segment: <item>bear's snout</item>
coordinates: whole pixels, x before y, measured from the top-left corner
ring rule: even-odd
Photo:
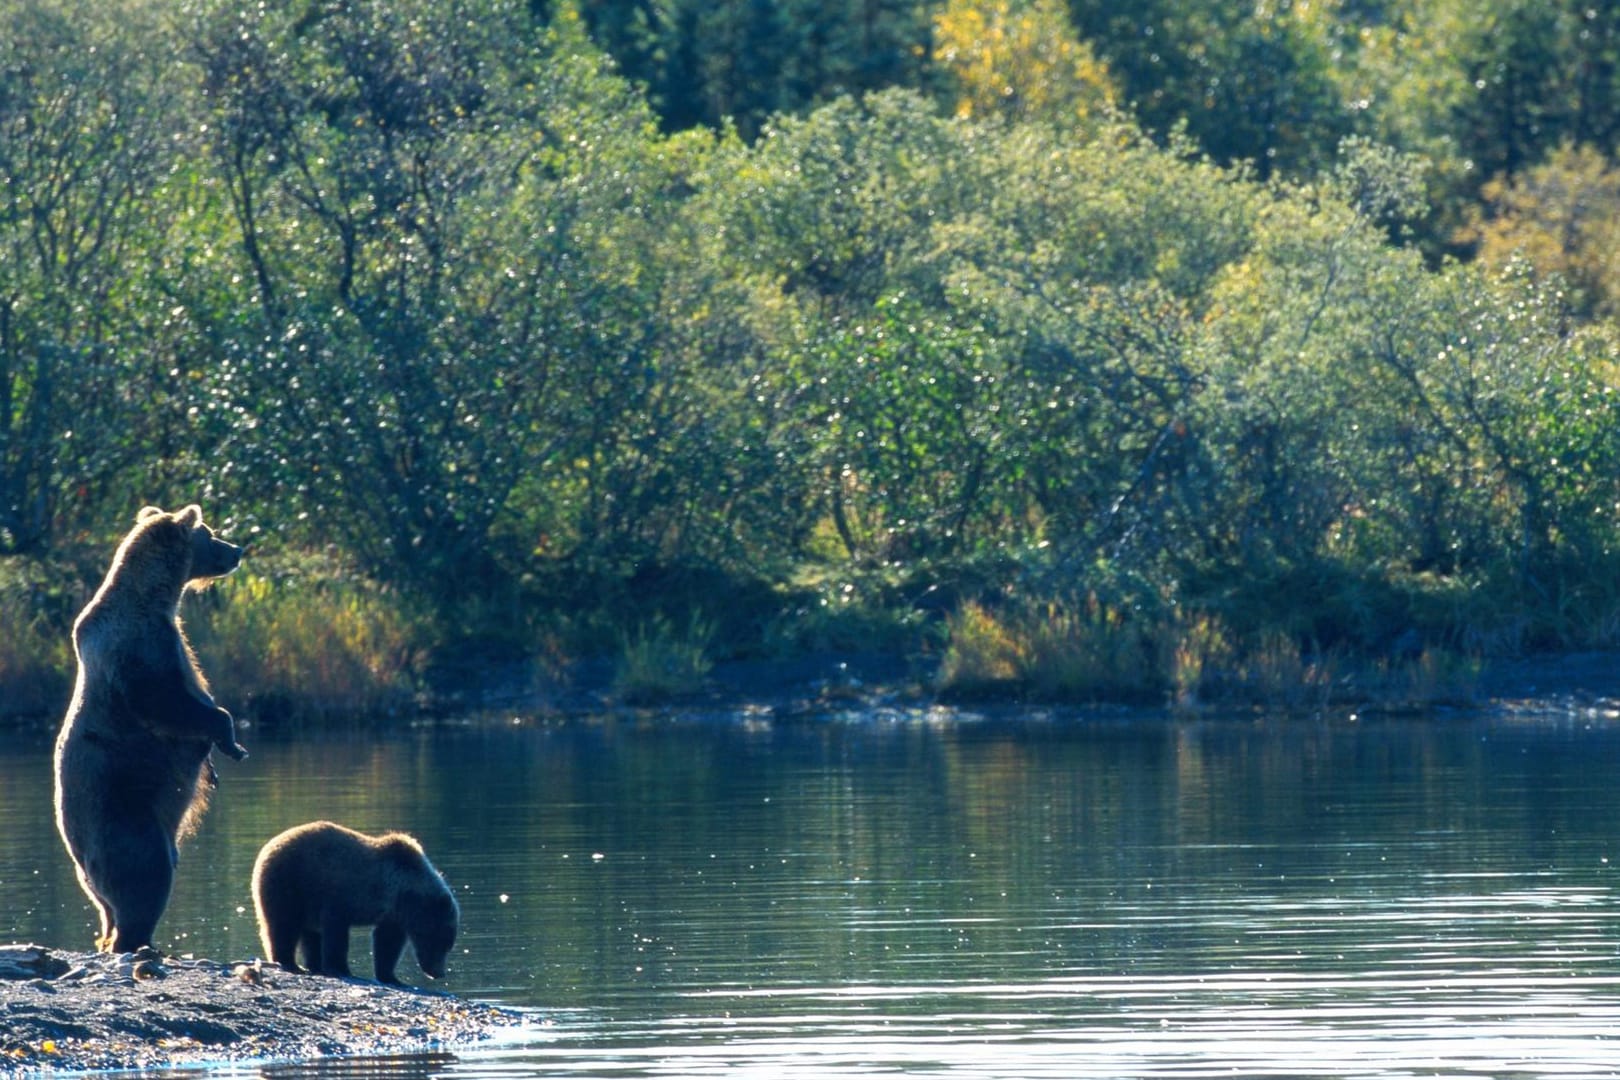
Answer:
[[[221,577],[234,571],[240,564],[244,548],[211,536],[194,562],[192,573],[194,577]]]

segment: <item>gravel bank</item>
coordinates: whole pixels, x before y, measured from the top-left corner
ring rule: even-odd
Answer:
[[[157,1068],[240,1060],[289,1060],[341,1055],[383,1054],[463,1047],[525,1022],[520,1013],[435,992],[395,988],[364,981],[291,974],[274,967],[161,956],[152,950],[117,956],[59,951],[33,945],[0,946],[0,1077],[46,1069],[57,1071]]]

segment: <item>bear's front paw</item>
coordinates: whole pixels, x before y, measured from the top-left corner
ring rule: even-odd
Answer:
[[[239,761],[248,756],[248,751],[237,742],[234,718],[227,709],[215,706],[216,724],[212,741],[214,745],[233,759]]]

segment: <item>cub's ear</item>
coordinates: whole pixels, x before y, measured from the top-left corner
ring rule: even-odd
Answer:
[[[165,511],[158,507],[149,505],[142,508],[137,514],[136,519],[136,524],[143,524],[155,518],[165,516]]]
[[[200,506],[192,504],[177,512],[174,516],[178,523],[188,528],[194,528],[201,523],[202,518]]]

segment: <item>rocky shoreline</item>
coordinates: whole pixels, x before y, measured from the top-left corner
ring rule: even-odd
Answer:
[[[35,1073],[166,1068],[233,1061],[305,1060],[322,1057],[442,1051],[463,1048],[527,1022],[523,1013],[436,992],[386,986],[366,981],[293,974],[257,962],[225,963],[187,957],[165,957],[150,949],[120,956],[68,952],[35,945],[0,945],[0,1077]]]

